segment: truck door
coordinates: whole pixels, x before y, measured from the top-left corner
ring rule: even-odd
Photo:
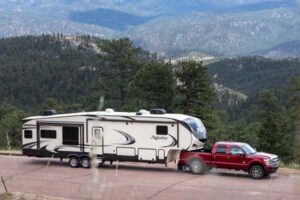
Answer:
[[[228,157],[228,167],[232,169],[242,170],[246,170],[247,166],[246,159],[245,155],[246,156],[245,152],[238,146],[231,146],[230,149]]]
[[[103,128],[101,127],[93,127],[92,132],[93,132],[92,135],[93,139],[92,137],[92,153],[96,155],[103,155],[104,147],[104,140],[103,133],[104,135]]]
[[[217,168],[227,168],[227,145],[225,145],[219,144],[221,145],[217,145],[216,148],[212,154],[213,154],[212,165],[216,167]]]

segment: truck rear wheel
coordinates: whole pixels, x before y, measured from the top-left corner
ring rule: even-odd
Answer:
[[[189,163],[189,167],[192,173],[195,174],[201,174],[205,172],[205,166],[201,160],[197,158],[192,158],[194,159],[191,159]]]
[[[251,177],[254,179],[259,179],[263,177],[265,173],[264,174],[264,169],[259,165],[253,165],[250,169],[249,174],[250,172]]]
[[[71,157],[70,156],[69,162],[69,166],[73,168],[77,168],[79,165],[79,158],[75,157],[75,156]]]

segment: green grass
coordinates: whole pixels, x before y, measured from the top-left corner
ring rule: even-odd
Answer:
[[[15,193],[3,193],[1,194],[0,192],[0,200],[61,200],[61,198],[56,198],[54,197],[55,198],[46,197],[39,195],[31,195]]]
[[[9,193],[3,193],[5,194],[0,194],[0,199],[3,200],[9,200],[13,199],[13,195]]]
[[[300,169],[300,164],[293,162],[287,163],[281,162],[280,165],[280,167],[287,168],[296,169]]]

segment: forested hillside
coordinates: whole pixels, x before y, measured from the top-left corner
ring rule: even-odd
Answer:
[[[0,148],[7,148],[7,143],[14,148],[20,148],[21,119],[27,116],[39,114],[42,110],[53,108],[61,112],[68,112],[98,110],[110,107],[120,111],[136,111],[140,109],[165,108],[170,112],[186,113],[201,118],[208,130],[209,140],[206,147],[219,140],[235,140],[248,142],[262,150],[277,153],[283,160],[288,162],[294,159],[293,153],[297,154],[297,147],[296,127],[299,121],[299,86],[300,64],[299,60],[274,60],[257,57],[250,57],[220,60],[207,66],[194,61],[182,61],[175,64],[167,63],[146,51],[136,46],[127,38],[123,38],[116,40],[102,40],[85,36],[68,37],[61,35],[45,35],[37,37],[33,36],[3,39],[0,40]]]
[[[261,90],[265,89],[269,89],[277,91],[281,89],[283,85],[287,84],[289,78],[300,75],[300,59],[290,59],[276,60],[268,59],[261,57],[240,57],[242,58],[226,59],[216,62],[208,65],[208,69],[210,73],[214,78],[215,82],[245,94],[248,96],[254,96],[258,94]]]
[[[36,37],[30,36],[7,39],[0,39],[0,100],[19,107],[28,111],[32,111],[36,110],[38,106],[42,104],[46,98],[54,98],[67,104],[70,104],[78,101],[80,96],[88,93],[89,87],[94,80],[101,66],[101,60],[97,58],[96,53],[90,49],[84,47],[84,44],[79,45],[75,40],[71,42],[63,37],[46,35],[47,36]]]

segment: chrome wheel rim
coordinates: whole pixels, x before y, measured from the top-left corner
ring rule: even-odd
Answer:
[[[88,159],[83,159],[82,161],[82,165],[84,168],[88,168],[90,164]]]
[[[258,178],[262,176],[262,172],[260,168],[256,167],[255,167],[252,172],[253,176],[253,177]]]
[[[72,158],[70,161],[70,165],[73,167],[76,167],[78,164],[78,160],[76,158]]]
[[[200,173],[201,169],[201,164],[200,166],[199,162],[195,161],[193,161],[190,166],[192,171],[195,173]]]

